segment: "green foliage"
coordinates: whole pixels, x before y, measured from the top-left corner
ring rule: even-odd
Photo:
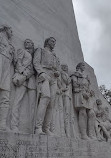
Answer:
[[[99,89],[101,93],[108,102],[111,106],[111,89],[109,90],[107,89],[105,85],[101,85],[99,88]]]

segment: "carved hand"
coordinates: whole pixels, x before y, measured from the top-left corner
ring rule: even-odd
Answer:
[[[25,68],[22,66],[19,68],[19,73],[23,73]]]
[[[21,85],[25,82],[26,78],[26,76],[19,74],[15,74],[13,78],[13,82],[15,86],[20,86]]]
[[[69,86],[70,82],[71,84],[71,79],[69,77],[67,82]]]
[[[69,90],[69,88],[66,88],[62,89],[63,92],[65,92]]]
[[[16,87],[18,85],[17,80],[18,82],[17,78],[13,78],[13,82]]]
[[[83,93],[83,97],[86,99],[89,99],[89,95],[88,97],[87,93]]]

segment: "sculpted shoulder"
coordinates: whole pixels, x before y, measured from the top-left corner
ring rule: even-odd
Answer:
[[[71,74],[70,78],[71,77],[75,76],[73,77],[83,78],[82,74],[76,71],[77,72],[73,72],[75,73]]]
[[[39,47],[35,49],[34,52],[34,53],[38,53],[42,51],[43,49]]]

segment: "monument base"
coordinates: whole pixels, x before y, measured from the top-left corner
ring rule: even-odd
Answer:
[[[72,138],[58,137],[50,137],[43,135],[39,136],[35,135],[22,134],[6,133],[0,132],[0,158],[99,158],[111,158],[111,143],[105,142],[92,141],[76,140]]]

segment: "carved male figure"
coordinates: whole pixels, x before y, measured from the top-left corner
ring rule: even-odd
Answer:
[[[54,109],[53,112],[53,118],[51,126],[52,125],[51,127],[54,127],[50,130],[54,131],[54,134],[55,132],[57,136],[64,136],[62,137],[66,136],[64,122],[64,115],[63,100],[63,90],[62,86],[61,75],[60,75],[57,80],[57,88],[55,102],[54,106],[56,106],[52,109]]]
[[[13,77],[13,82],[16,87],[15,97],[14,99],[14,103],[12,111],[12,117],[11,126],[13,131],[18,132],[19,132],[18,125],[19,127],[19,122],[20,112],[21,102],[23,98],[27,91],[28,93],[28,99],[30,115],[30,126],[31,126],[32,120],[32,116],[34,112],[35,101],[36,89],[34,70],[32,62],[33,57],[34,53],[34,44],[31,39],[26,39],[24,43],[24,48],[26,49],[21,49],[17,50],[17,61],[15,67],[15,73]],[[29,127],[31,128],[33,127]]]
[[[96,102],[97,107],[95,108],[96,120],[95,124],[97,137],[99,141],[104,140],[104,137],[108,142],[108,140],[111,136],[110,137],[111,131],[111,121],[109,117],[109,111],[108,107],[104,107],[102,104],[102,101],[99,99],[97,99]]]
[[[10,88],[10,84],[11,80],[10,79],[11,77],[10,72],[10,68],[12,60],[12,58],[14,51],[15,51],[13,46],[11,44],[12,35],[12,31],[11,27],[7,26],[2,26],[0,29],[0,130],[6,130],[7,126],[6,125],[6,121],[9,108],[9,102]]]
[[[53,134],[50,130],[50,126],[52,119],[52,110],[54,106],[55,102],[55,98],[57,89],[57,79],[59,76],[59,74],[57,66],[58,59],[54,53],[53,52],[56,42],[55,38],[51,37],[47,39],[46,38],[44,45],[44,49],[38,48],[39,49],[35,52],[34,59],[33,64],[34,62],[34,67],[38,74],[38,84],[40,87],[40,94],[38,106],[37,112],[36,129],[36,133],[39,134],[44,134],[44,132],[49,135],[53,135]]]
[[[89,139],[89,137],[93,139],[93,138],[95,139],[92,134],[94,129],[94,125],[92,125],[93,120],[95,119],[95,115],[93,109],[92,111],[89,104],[90,90],[90,82],[87,75],[86,77],[84,73],[85,68],[85,64],[83,63],[79,63],[76,68],[76,72],[75,73],[71,75],[72,80],[72,84],[74,96],[74,105],[77,111],[78,111],[79,117],[79,126],[82,140],[83,139]]]
[[[71,136],[70,125],[70,121],[71,117],[70,119],[71,109],[71,79],[68,74],[68,65],[61,65],[61,71],[62,69],[61,74],[62,85],[63,97],[64,112],[65,126],[65,132],[67,137],[70,137]]]
[[[63,95],[62,89],[61,74],[57,79],[57,86],[56,90],[55,99],[54,105],[52,110],[53,112],[51,124],[51,129],[50,127],[51,132],[55,133],[54,134],[54,135],[65,136],[64,121],[64,119],[63,112],[64,114],[63,105],[62,93]],[[57,68],[60,74],[61,70],[61,66],[59,58],[56,58],[57,62]]]

